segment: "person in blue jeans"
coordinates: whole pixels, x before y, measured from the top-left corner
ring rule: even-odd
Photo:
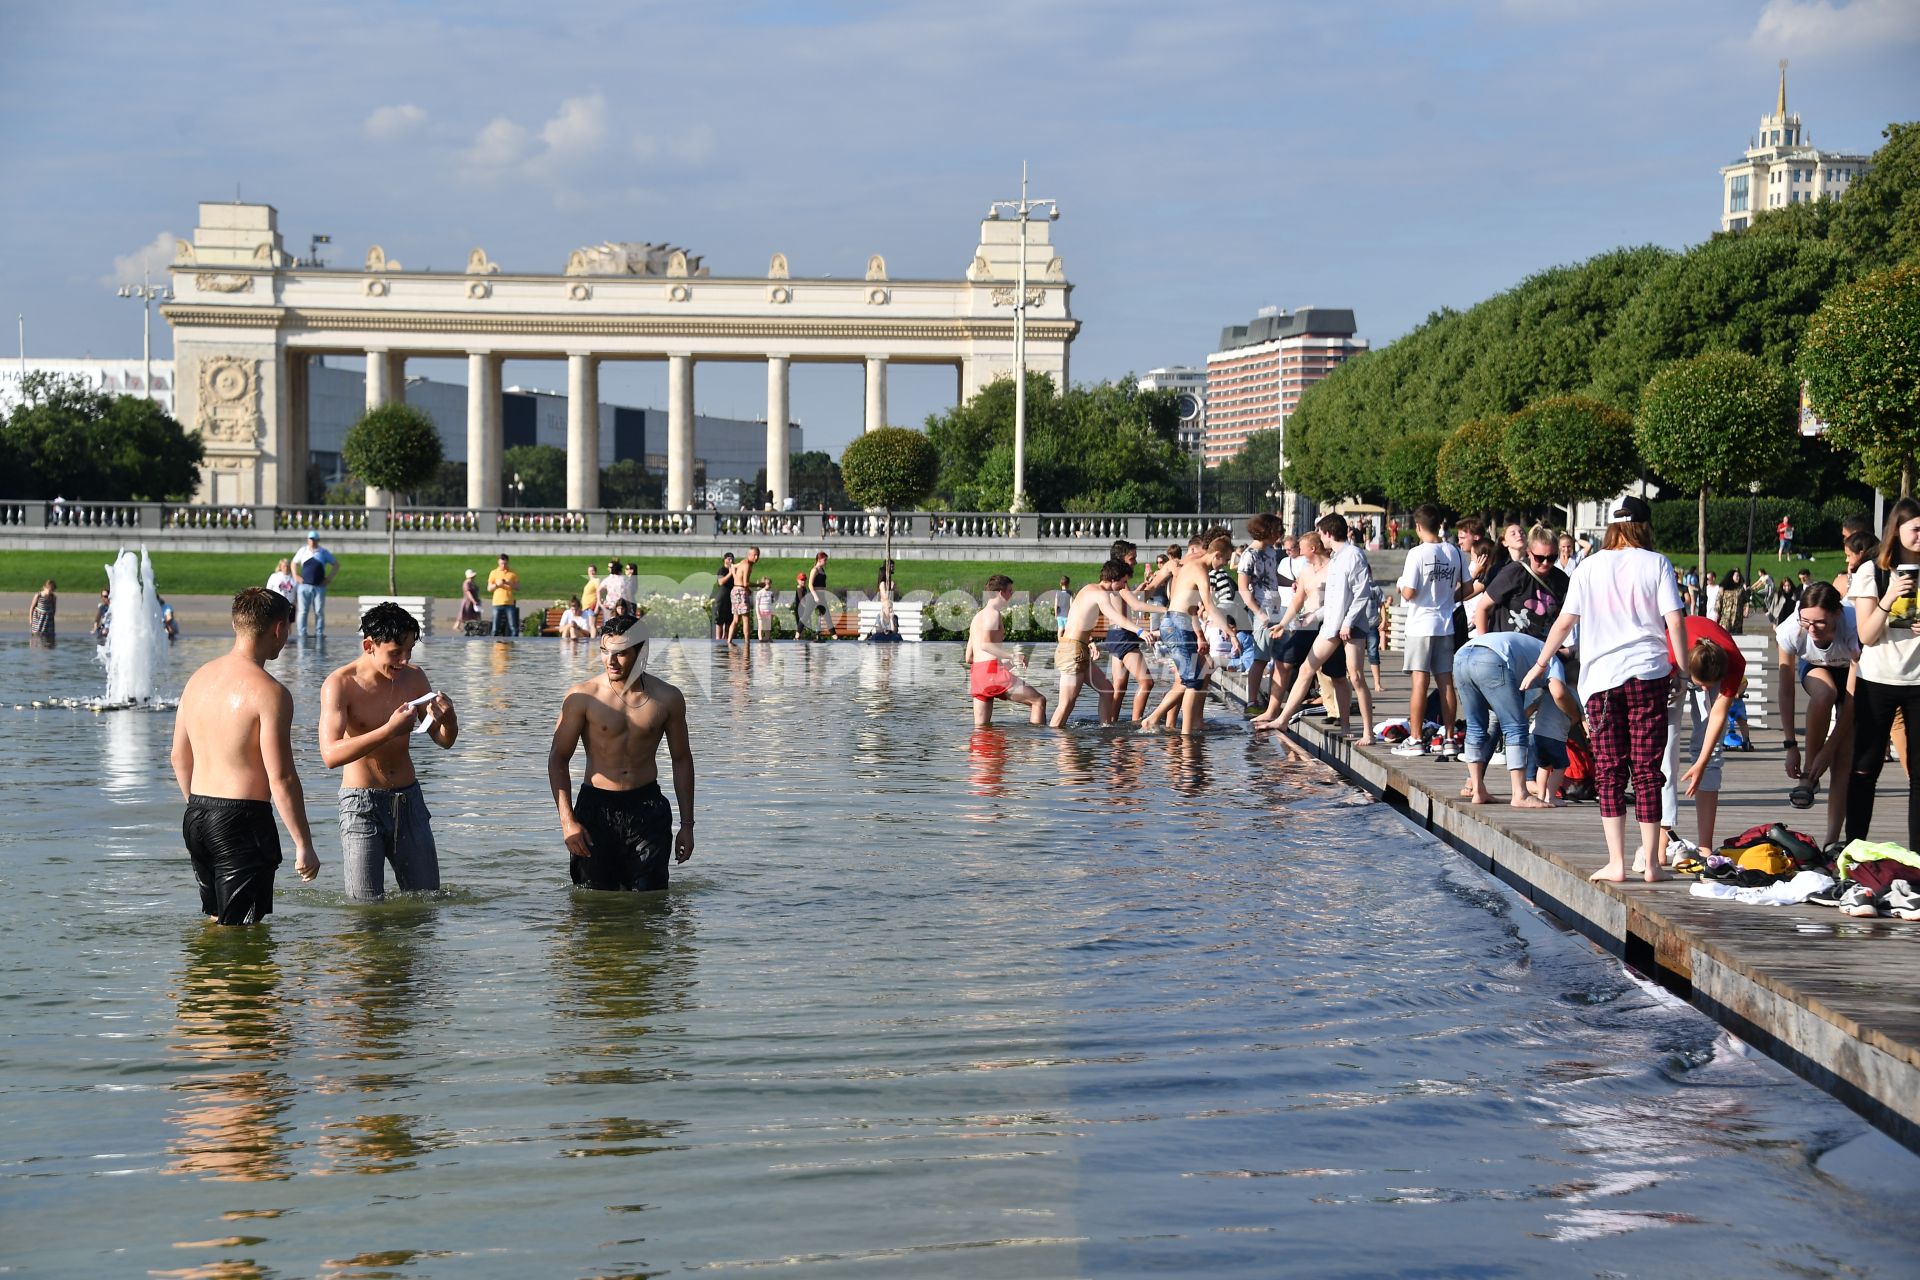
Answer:
[[[309,530],[306,545],[292,557],[293,572],[298,579],[295,633],[302,635],[312,633],[317,639],[325,636],[325,606],[327,589],[339,569],[338,560],[321,545],[317,531]],[[309,617],[314,625],[309,628]]]
[[[1528,718],[1543,707],[1541,687],[1522,692],[1520,682],[1541,657],[1543,641],[1520,632],[1494,632],[1470,639],[1454,656],[1454,678],[1467,731],[1463,757],[1469,765],[1469,803],[1490,804],[1495,800],[1486,787],[1485,773],[1493,748],[1487,726],[1490,713],[1498,721],[1505,744],[1505,754],[1512,787],[1510,806],[1517,808],[1548,808],[1549,802],[1535,796],[1526,784],[1533,749]],[[1565,684],[1565,671],[1557,656],[1548,664],[1546,692],[1558,710],[1574,706]],[[1564,766],[1565,719],[1550,717],[1551,728],[1559,734],[1554,754]]]

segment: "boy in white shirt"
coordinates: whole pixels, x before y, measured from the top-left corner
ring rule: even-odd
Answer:
[[[1453,759],[1451,728],[1455,718],[1457,697],[1453,679],[1453,611],[1466,590],[1467,566],[1460,549],[1440,538],[1440,512],[1429,503],[1414,511],[1414,526],[1420,544],[1409,555],[1397,585],[1400,596],[1409,606],[1406,621],[1404,670],[1412,677],[1408,740],[1392,749],[1392,755],[1412,758],[1428,754],[1423,725],[1430,683],[1437,687],[1441,699],[1443,734],[1439,760]]]

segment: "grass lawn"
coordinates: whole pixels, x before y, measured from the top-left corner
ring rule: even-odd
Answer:
[[[988,575],[1003,572],[1013,579],[1016,591],[1035,594],[1056,588],[1063,573],[1078,587],[1096,576],[1098,561],[1055,563],[919,560],[896,557],[896,574],[903,592],[963,590],[978,596]],[[272,558],[246,553],[161,551],[152,554],[157,584],[163,595],[228,595],[245,585],[263,585],[274,567]],[[93,593],[105,584],[104,566],[111,553],[96,551],[0,551],[0,591],[31,594],[50,576],[67,592]],[[464,570],[473,567],[483,579],[493,567],[492,558],[402,553],[396,565],[400,592],[457,599]],[[520,575],[522,600],[565,598],[584,582],[587,555],[516,557],[512,565]],[[386,589],[386,561],[383,555],[344,555],[332,588],[335,596],[379,593]],[[640,576],[695,581],[689,588],[704,592],[710,586],[719,557],[660,556],[639,560]],[[880,566],[878,558],[831,558],[828,583],[835,590],[873,590]],[[758,575],[771,578],[776,592],[791,593],[796,574],[811,567],[811,558],[762,558]]]

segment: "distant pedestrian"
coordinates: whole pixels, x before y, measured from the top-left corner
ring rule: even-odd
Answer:
[[[758,641],[765,642],[770,639],[774,602],[771,578],[761,578],[757,584],[754,600]]]
[[[592,628],[591,621],[584,612],[580,596],[569,597],[568,606],[563,610],[557,630],[560,638],[568,640],[580,640],[592,638]]]
[[[499,553],[497,567],[489,574],[488,585],[494,612],[492,631],[493,636],[518,636],[520,628],[519,610],[517,604],[519,577],[510,567],[508,553]]]
[[[161,619],[163,631],[170,642],[179,639],[180,631],[173,608],[163,598],[156,596],[156,600],[161,610]]]
[[[603,621],[613,616],[622,602],[627,585],[621,561],[609,558],[606,574],[599,582],[599,597]]]
[[[309,530],[306,544],[291,559],[292,570],[299,579],[298,604],[295,632],[301,635],[311,634],[316,638],[324,638],[326,625],[325,610],[327,589],[339,570],[338,559],[321,545],[317,531]]]
[[[111,602],[110,589],[102,588],[91,634],[97,642],[104,644],[108,635],[110,624],[110,608]]]
[[[716,643],[729,639],[734,612],[732,608],[731,596],[736,558],[732,552],[725,552],[721,559],[710,594],[710,615],[712,626],[712,638]]]
[[[1777,543],[1777,560],[1787,560],[1792,556],[1794,535],[1794,526],[1790,515],[1783,514],[1776,527]]]
[[[1069,575],[1062,575],[1059,581],[1058,591],[1055,597],[1054,606],[1056,625],[1056,632],[1062,633],[1066,630],[1067,617],[1074,597]]]
[[[1739,569],[1730,569],[1721,584],[1718,604],[1712,615],[1723,630],[1735,635],[1740,634],[1744,627],[1749,592]]]
[[[482,615],[481,602],[479,598],[476,571],[470,568],[465,570],[461,588],[461,600],[455,624],[455,632],[464,632],[469,623],[479,620]]]
[[[290,560],[282,558],[277,563],[274,571],[269,577],[266,583],[267,588],[281,594],[291,605],[297,602],[298,579],[292,575]]]
[[[601,606],[600,591],[602,582],[597,575],[595,565],[590,561],[586,568],[586,580],[580,595],[583,610],[597,619]]]
[[[32,600],[29,612],[29,634],[36,640],[50,641],[55,638],[56,586],[54,579],[48,579]]]

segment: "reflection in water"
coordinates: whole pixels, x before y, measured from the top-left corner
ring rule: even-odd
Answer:
[[[625,1084],[673,1078],[674,1072],[664,1065],[672,1046],[649,1038],[660,1015],[678,1008],[678,998],[692,986],[688,913],[676,909],[668,895],[575,891],[568,900],[568,912],[556,937],[553,961],[556,1009],[567,1018],[568,1048],[591,1065],[548,1075],[550,1084]],[[659,1059],[662,1065],[643,1065],[642,1059]]]
[[[298,1144],[287,1137],[291,1126],[283,1119],[295,1094],[295,1086],[279,1067],[292,1048],[292,1027],[281,989],[282,977],[271,932],[264,926],[243,929],[195,928],[187,938],[184,969],[176,996],[175,1040],[170,1047],[193,1063],[171,1087],[183,1095],[182,1103],[168,1117],[181,1131],[169,1144],[170,1171],[226,1181],[281,1180],[290,1176],[287,1153]]]
[[[324,986],[313,999],[323,1030],[315,1051],[319,1059],[364,1064],[395,1064],[411,1058],[422,1018],[445,1006],[444,996],[420,963],[422,952],[434,941],[439,916],[429,903],[400,901],[353,913],[349,927],[332,943],[317,975]],[[396,1090],[412,1090],[418,1081],[410,1069],[370,1067],[319,1083],[322,1093],[350,1090],[366,1095],[364,1113],[322,1124],[320,1173],[384,1174],[413,1168],[421,1156],[450,1142],[448,1135],[427,1129],[420,1115],[382,1110],[375,1106]]]
[[[1006,731],[1001,728],[989,726],[974,729],[969,740],[969,780],[975,796],[997,799],[1005,795],[1008,749]],[[973,811],[970,816],[990,820],[995,814]]]
[[[156,765],[166,769],[167,751],[158,749],[156,733],[162,726],[170,736],[174,718],[143,711],[126,711],[104,715],[104,740],[100,762],[100,791],[118,804],[136,803],[143,798]]]

